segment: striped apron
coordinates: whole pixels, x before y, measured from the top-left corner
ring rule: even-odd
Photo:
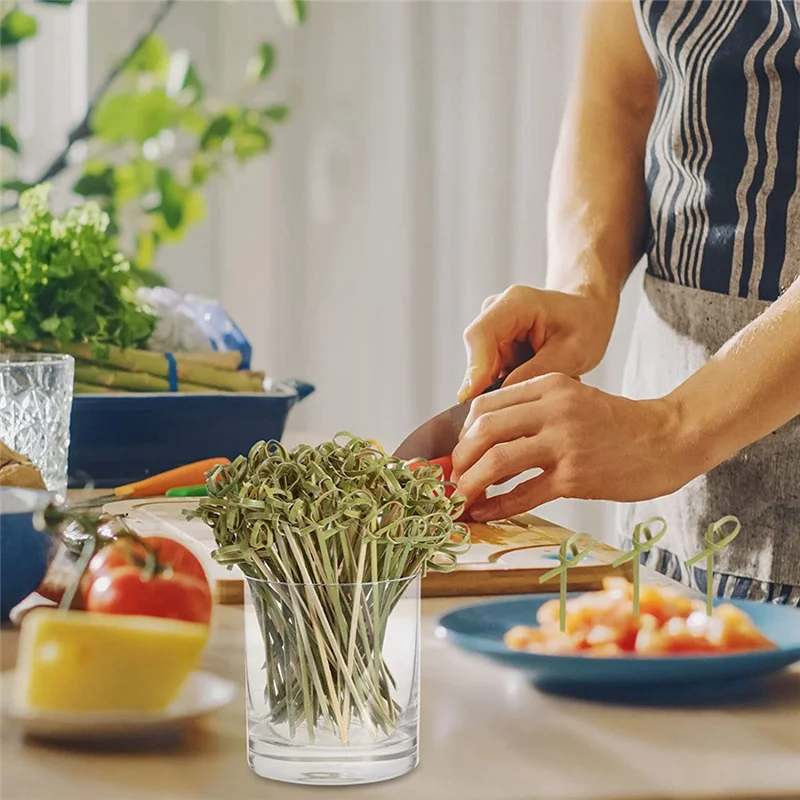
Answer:
[[[800,275],[800,0],[633,0],[641,33],[659,77],[659,98],[647,145],[645,176],[650,210],[645,289],[637,314],[622,392],[637,399],[664,396],[700,368],[721,345],[762,313]],[[703,536],[710,522],[732,513],[742,521],[742,532],[715,561],[714,588],[717,595],[800,605],[800,417],[668,497],[619,506],[617,539],[627,547],[634,524],[656,514],[665,518],[669,528],[663,547],[642,558],[646,564],[704,592],[707,576],[703,564],[687,568],[684,561],[706,548]]]

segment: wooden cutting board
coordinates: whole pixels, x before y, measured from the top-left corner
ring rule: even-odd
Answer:
[[[558,577],[541,585],[538,577],[558,565],[558,547],[574,532],[532,515],[523,515],[506,521],[488,524],[470,523],[472,546],[459,560],[454,571],[447,573],[429,572],[421,584],[424,597],[519,594],[558,591]],[[244,597],[244,577],[237,567],[230,570],[217,564],[209,555],[215,546],[212,530],[199,520],[186,521],[183,511],[196,505],[198,500],[154,498],[110,503],[105,508],[110,513],[123,515],[131,528],[141,535],[159,535],[177,539],[191,549],[203,563],[213,586],[216,603],[240,605]],[[591,554],[568,572],[570,590],[582,591],[600,588],[604,577],[611,575],[630,576],[631,561],[617,569],[610,566],[621,552],[598,541]]]

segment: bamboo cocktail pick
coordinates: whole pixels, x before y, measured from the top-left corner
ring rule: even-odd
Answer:
[[[632,541],[633,549],[613,562],[612,566],[616,568],[629,561],[633,560],[633,612],[635,616],[639,617],[640,577],[640,554],[648,552],[665,534],[667,529],[666,521],[660,517],[653,517],[644,522],[637,524],[632,535]],[[653,533],[650,526],[657,523],[662,527],[658,532]]]
[[[575,533],[563,542],[559,550],[559,566],[547,572],[539,578],[539,582],[543,583],[558,575],[560,576],[560,632],[566,632],[566,599],[568,582],[567,577],[568,568],[575,565],[588,555],[594,546],[595,540],[587,534]],[[579,550],[577,542],[582,538],[588,540],[584,548]]]
[[[686,566],[691,567],[704,558],[706,559],[707,607],[707,615],[711,617],[713,610],[713,570],[714,554],[721,552],[734,540],[741,530],[741,524],[735,516],[728,515],[709,525],[704,538],[708,546],[705,550],[686,561]],[[724,535],[725,524],[733,522],[735,527],[728,534]]]

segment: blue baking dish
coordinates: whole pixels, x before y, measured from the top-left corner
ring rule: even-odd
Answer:
[[[69,479],[71,489],[92,485],[99,488],[110,488],[141,480],[145,477],[196,461],[214,457],[234,458],[247,452],[258,440],[280,440],[291,408],[314,391],[313,385],[300,381],[274,383],[266,393],[195,394],[179,393],[150,393],[75,395],[72,408],[69,459]]]

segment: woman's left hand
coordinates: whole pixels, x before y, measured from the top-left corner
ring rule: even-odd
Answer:
[[[684,453],[681,410],[669,399],[637,401],[606,393],[562,374],[548,374],[475,398],[453,457],[453,480],[471,505],[471,517],[478,521],[507,518],[558,498],[602,499],[629,502],[671,494],[696,476]],[[507,493],[479,500],[486,489],[538,467],[543,472]]]

